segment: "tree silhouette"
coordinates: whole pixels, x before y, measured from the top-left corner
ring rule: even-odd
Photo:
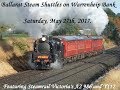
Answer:
[[[4,39],[3,38],[3,32],[8,31],[6,30],[10,27],[8,26],[3,24],[1,25],[0,26],[0,40]]]

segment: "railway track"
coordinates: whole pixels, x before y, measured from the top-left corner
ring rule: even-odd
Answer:
[[[37,81],[32,83],[33,84],[38,83],[43,84],[52,83],[50,84],[55,83],[56,83],[60,81],[65,79],[66,78],[70,77],[76,74],[91,68],[94,67],[99,64],[99,65],[102,69],[102,67],[108,68],[106,67],[101,63],[99,62],[96,63],[94,60],[91,60],[91,62],[83,62],[82,60],[82,64],[79,65],[79,64],[76,66],[72,68],[65,70],[63,70],[63,71],[53,75],[49,76],[45,78],[43,78]],[[110,56],[109,58],[107,57],[108,58],[104,57],[106,58],[102,58],[101,62],[107,59],[111,60],[112,59],[114,58]],[[56,77],[57,80],[55,80]],[[58,78],[61,77],[63,78]]]
[[[15,77],[13,78],[12,79],[14,81],[22,79],[22,81],[24,77],[25,78],[32,76],[30,77],[41,74],[42,73],[46,73],[50,71],[46,70],[41,70],[43,71],[37,70],[38,71],[34,70],[27,70],[29,71],[25,71],[14,75],[8,76],[7,79],[10,79],[12,78],[10,77]],[[97,56],[92,58],[95,58],[93,59],[89,59],[89,63],[92,62],[90,63],[94,62],[94,59],[99,59],[101,58]],[[88,58],[86,61],[86,62],[84,61],[86,60],[81,60],[80,63],[79,64],[82,65],[80,64],[81,62],[86,63],[88,62]],[[62,72],[67,72],[65,71],[69,70],[69,68],[66,70]],[[1,79],[0,80],[2,80],[6,79],[6,78],[7,77]],[[77,67],[79,67],[79,65],[73,68],[73,69]],[[81,64],[83,65],[85,65],[85,64]],[[104,54],[103,57],[105,56]],[[72,62],[75,63],[76,63],[76,62]],[[76,61],[78,62],[80,61]],[[70,64],[72,64],[71,62]]]
[[[50,70],[44,71],[36,70],[30,70],[20,73],[6,77],[0,79],[0,90],[2,90],[3,85],[6,84],[14,85],[25,84],[33,84],[37,85],[48,84],[56,84],[54,83],[63,84],[71,84],[91,82],[93,79],[93,77],[91,81],[91,77],[92,77],[100,72],[101,73],[105,73],[108,68],[112,66],[113,66],[119,62],[118,58],[119,54],[118,52],[120,52],[118,49],[114,49],[109,51],[111,52],[107,54],[102,54],[98,56],[93,56],[95,57],[88,58],[65,65],[63,69],[57,70]],[[97,71],[95,70],[100,69]]]

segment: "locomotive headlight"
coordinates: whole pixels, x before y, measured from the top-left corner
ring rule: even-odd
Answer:
[[[46,38],[44,37],[42,37],[42,41],[46,41]]]

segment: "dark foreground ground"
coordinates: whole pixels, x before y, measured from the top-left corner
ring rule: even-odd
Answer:
[[[50,70],[30,70],[6,77],[0,79],[0,90],[36,90],[43,90],[44,87],[44,90],[57,90],[62,89],[66,90],[79,89],[79,90],[85,87],[86,87],[86,85],[91,83],[93,82],[99,77],[108,71],[113,67],[119,64],[120,62],[120,47],[116,47],[118,48],[115,48],[105,51],[103,54],[89,58],[88,58],[71,63],[70,63],[66,65],[61,69],[57,70],[56,69]],[[10,88],[14,88],[15,89],[10,89]]]

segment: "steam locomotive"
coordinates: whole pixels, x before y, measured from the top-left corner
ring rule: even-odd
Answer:
[[[35,63],[36,68],[41,69],[45,69],[50,68],[51,63],[54,63],[56,60],[63,65],[63,64],[77,60],[84,59],[82,58],[88,57],[102,53],[104,49],[103,42],[103,38],[100,36],[87,36],[83,35],[79,36],[58,36],[48,37],[44,35],[43,34],[42,38],[38,39],[34,42],[34,50],[32,54],[32,62]]]

